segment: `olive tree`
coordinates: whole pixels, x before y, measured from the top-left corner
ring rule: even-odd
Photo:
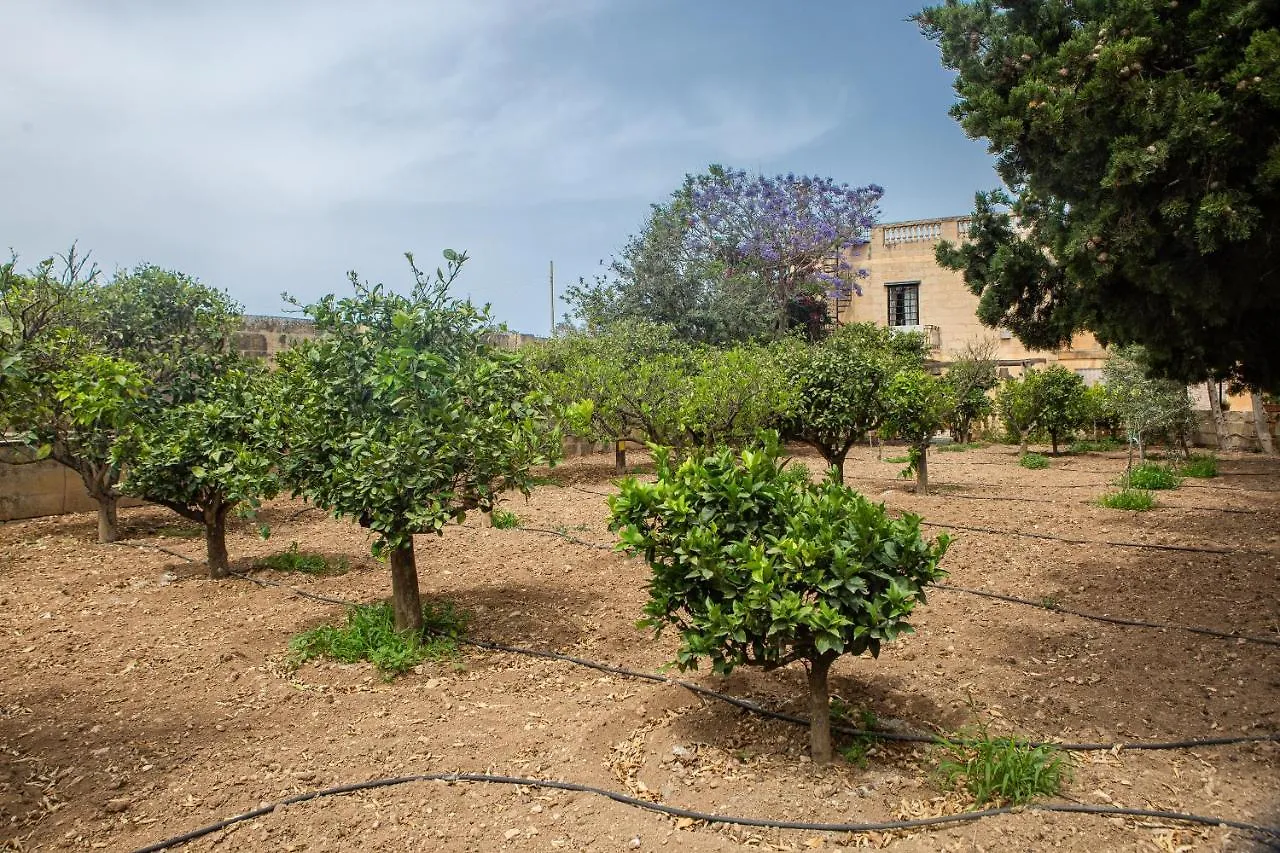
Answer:
[[[415,283],[408,297],[363,283],[352,273],[353,295],[340,299],[331,294],[302,309],[315,321],[320,340],[282,354],[278,421],[282,479],[293,492],[340,517],[352,518],[375,535],[374,553],[389,556],[396,628],[420,631],[423,625],[413,535],[440,533],[451,520],[461,521],[469,510],[491,511],[501,492],[514,488],[527,494],[533,482],[532,468],[551,461],[560,448],[560,435],[544,397],[520,354],[496,349],[485,342],[488,312],[449,296],[448,289],[467,258],[448,249],[445,270],[436,269],[434,279],[420,271],[408,255]]]
[[[831,477],[815,485],[801,467],[784,471],[776,439],[762,448],[692,457],[675,467],[666,451],[658,451],[657,482],[623,481],[619,495],[610,498],[611,529],[619,532],[621,549],[645,555],[653,571],[642,624],[660,634],[668,626],[680,634],[675,666],[687,671],[706,657],[715,673],[726,675],[742,664],[773,670],[801,661],[807,669],[810,716],[810,751],[815,763],[826,764],[832,755],[828,677],[831,665],[843,654],[879,656],[882,644],[912,630],[907,620],[917,603],[924,601],[924,586],[945,574],[938,567],[949,542],[945,535],[929,541],[921,535],[919,518],[909,514],[896,518]]]
[[[1186,385],[1177,381],[1152,377],[1147,352],[1141,346],[1130,346],[1114,351],[1103,368],[1103,382],[1109,405],[1125,432],[1129,449],[1129,467],[1133,464],[1133,452],[1136,447],[1140,459],[1145,459],[1146,445],[1155,436],[1172,433],[1184,435],[1192,423],[1190,400]]]
[[[273,498],[280,490],[275,469],[278,458],[270,443],[271,390],[262,369],[250,364],[231,369],[214,380],[200,399],[169,408],[144,427],[131,441],[117,447],[117,453],[130,459],[121,491],[164,506],[205,528],[208,570],[211,578],[226,577],[229,568],[226,541],[226,521],[231,510],[255,510],[263,499]]]

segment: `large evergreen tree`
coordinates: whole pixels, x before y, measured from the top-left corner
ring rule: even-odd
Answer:
[[[940,45],[943,63],[957,72],[954,114],[971,137],[987,139],[1008,190],[979,195],[968,242],[938,247],[939,262],[965,272],[966,282],[981,299],[979,317],[989,325],[1004,325],[1032,348],[1053,348],[1085,328],[1107,344],[1143,344],[1157,373],[1183,380],[1230,375],[1252,386],[1280,388],[1280,38],[1280,3],[1275,0],[1130,0],[1120,3],[1097,0],[949,0],[916,16],[925,34]]]

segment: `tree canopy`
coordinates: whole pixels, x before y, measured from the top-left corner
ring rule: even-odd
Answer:
[[[1253,386],[1280,389],[1280,64],[1280,32],[1274,0],[1219,0],[1204,3],[1139,0],[1124,3],[1002,0],[950,1],[917,14],[922,31],[939,45],[944,65],[957,72],[954,114],[971,137],[987,139],[1008,192],[979,193],[968,242],[938,246],[939,263],[964,271],[967,285],[981,297],[979,316],[988,325],[1004,325],[1031,349],[1057,348],[1079,330],[1091,330],[1105,345],[1143,344],[1156,373],[1185,381],[1229,375]]]
[[[822,296],[855,292],[863,272],[849,266],[846,250],[866,240],[878,214],[878,202],[884,191],[879,186],[851,187],[826,178],[799,175],[751,176],[740,170],[712,164],[705,173],[689,175],[667,203],[655,206],[640,236],[634,237],[612,265],[613,278],[569,289],[568,298],[579,318],[591,329],[621,319],[639,319],[671,325],[685,339],[712,344],[780,336],[794,325],[816,333],[824,316]]]

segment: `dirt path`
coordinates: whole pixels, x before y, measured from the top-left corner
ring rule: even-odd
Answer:
[[[133,545],[157,545],[200,560],[202,544],[177,516],[156,507],[122,511],[129,545],[97,546],[92,516],[70,516],[0,525],[0,845],[12,849],[132,849],[309,789],[399,774],[466,771],[573,780],[707,812],[822,822],[861,822],[947,814],[967,808],[963,797],[938,790],[928,746],[880,746],[865,768],[842,762],[817,773],[804,761],[805,732],[669,686],[625,679],[561,662],[470,649],[457,667],[435,664],[387,684],[367,666],[311,663],[292,673],[281,664],[290,635],[341,616],[337,608],[238,580],[208,582],[197,564]],[[1124,466],[1119,454],[1065,457],[1041,472],[1018,468],[1012,447],[933,455],[934,496],[916,497],[890,464],[863,448],[850,460],[848,482],[893,509],[919,513],[939,531],[950,524],[1085,540],[1211,548],[1225,553],[1159,550],[960,531],[944,563],[952,582],[1098,613],[1280,638],[1280,465],[1252,456],[1225,456],[1222,477],[1160,495],[1160,509],[1139,515],[1089,505]],[[871,710],[885,726],[929,732],[984,724],[991,732],[1070,741],[1154,740],[1280,731],[1280,648],[1166,630],[1127,628],[938,589],[914,621],[918,631],[873,660],[844,658],[833,669],[833,689],[849,707]],[[416,783],[292,806],[191,843],[185,850],[627,850],[832,849],[868,846],[900,850],[1250,850],[1253,842],[1239,831],[1137,819],[1022,813],[925,831],[854,836],[688,824],[586,794],[478,784]],[[417,542],[423,591],[471,612],[470,635],[654,671],[670,658],[674,644],[633,628],[646,594],[644,563],[531,530],[496,530],[469,523]],[[1192,750],[1077,754],[1068,800],[1193,812],[1280,826],[1280,744],[1264,743]],[[282,501],[267,508],[274,536],[263,542],[248,524],[235,528],[228,545],[239,570],[291,543],[353,562],[346,575],[314,578],[259,571],[256,575],[344,599],[374,601],[389,594],[389,580],[360,529]],[[612,458],[592,457],[556,469],[557,483],[509,504],[524,524],[610,545],[603,494],[612,492]],[[691,672],[691,680],[782,710],[803,713],[803,671],[741,672],[727,679]]]

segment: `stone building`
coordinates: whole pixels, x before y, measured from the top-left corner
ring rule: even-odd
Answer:
[[[836,316],[839,323],[870,321],[895,328],[923,332],[932,346],[934,360],[944,364],[954,358],[971,340],[996,339],[996,355],[1002,375],[1019,375],[1025,367],[1041,367],[1057,363],[1074,371],[1090,385],[1099,381],[1107,353],[1088,332],[1078,335],[1067,347],[1056,351],[1030,351],[1005,330],[993,330],[981,324],[976,315],[979,299],[967,289],[961,273],[939,267],[934,258],[935,247],[942,239],[954,242],[965,239],[968,227],[967,216],[880,224],[873,229],[869,242],[852,250],[850,261],[854,268],[866,269],[870,275],[860,281],[862,295],[836,301]]]

